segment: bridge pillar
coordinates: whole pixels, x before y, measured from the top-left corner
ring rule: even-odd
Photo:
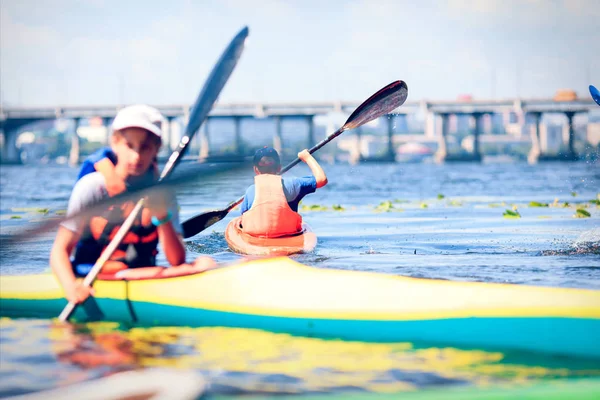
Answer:
[[[438,163],[443,163],[447,156],[447,138],[449,130],[449,114],[443,113],[445,114],[441,114],[441,128],[437,133],[438,148],[434,156],[434,160]]]
[[[80,123],[81,118],[74,118],[74,128],[71,137],[71,146],[69,156],[69,166],[76,166],[79,164],[80,152],[80,138],[78,134],[78,130]]]
[[[207,118],[204,123],[204,129],[200,129],[200,143],[199,156],[199,160],[205,160],[209,157],[210,153],[210,118]]]
[[[354,129],[355,133],[355,143],[353,147],[353,149],[350,153],[350,157],[349,160],[351,164],[355,164],[359,163],[362,157],[361,145],[362,137],[362,127],[358,127]]]
[[[19,152],[16,145],[18,134],[18,129],[8,129],[7,125],[6,123],[3,127],[4,142],[0,156],[0,163],[5,164],[20,164],[22,163]]]
[[[282,129],[282,121],[283,117],[281,116],[276,116],[274,117],[275,123],[275,135],[273,139],[273,147],[279,154],[281,159],[282,157],[283,159],[282,149],[283,151]]]
[[[436,130],[437,116],[434,112],[428,111],[426,114],[425,120],[425,124],[424,133],[425,137],[429,139],[433,139],[436,138]]]
[[[175,118],[175,116],[167,116],[166,119],[167,121],[166,126],[167,130],[166,139],[166,146],[162,146],[167,149],[169,153],[173,151],[172,145],[173,133],[173,122]]]
[[[523,103],[521,99],[517,99],[513,102],[513,106],[515,115],[517,122],[519,128],[517,134],[517,138],[521,138],[523,135],[524,128],[526,123],[525,112],[523,108]]]
[[[482,133],[483,117],[484,113],[473,113],[473,115],[475,122],[474,140],[473,145],[473,158],[477,160],[481,160],[480,144],[479,137]]]
[[[102,120],[103,121],[103,125],[106,129],[105,145],[108,145],[109,143],[109,139],[112,131],[111,126],[111,118],[109,117],[103,117]]]
[[[567,119],[567,127],[568,131],[567,140],[568,141],[567,145],[567,159],[576,159],[575,149],[574,148],[575,134],[573,120],[574,115],[575,117],[575,112],[565,112]]]
[[[314,136],[314,115],[307,115],[306,118],[308,126],[307,148],[307,149],[312,147],[315,143]]]
[[[12,118],[10,119],[0,120],[0,129],[3,131],[4,141],[0,154],[0,163],[5,164],[21,164],[22,162],[19,151],[17,147],[17,139],[23,127],[29,124],[43,120],[43,118]]]
[[[527,160],[529,164],[536,164],[538,161],[541,154],[540,133],[542,112],[534,112],[530,114],[534,117],[535,123],[533,129],[530,130],[531,144],[531,148],[528,154]]]
[[[397,116],[394,114],[388,114],[387,117],[387,132],[388,140],[387,157],[387,161],[395,161],[395,151],[393,143],[393,132],[394,124],[396,120]]]
[[[235,154],[239,156],[243,155],[242,147],[241,130],[241,117],[235,117],[233,118],[234,122],[235,142],[234,147],[235,145]]]

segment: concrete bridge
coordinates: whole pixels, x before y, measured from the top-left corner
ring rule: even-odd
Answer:
[[[584,99],[568,101],[555,101],[551,99],[508,99],[504,100],[436,101],[407,102],[387,116],[387,126],[388,146],[386,154],[379,158],[383,160],[394,160],[393,128],[398,119],[406,118],[408,114],[422,113],[425,117],[424,136],[438,141],[438,150],[435,157],[438,162],[457,160],[481,160],[481,155],[478,137],[482,134],[482,118],[486,115],[510,112],[516,114],[521,125],[525,126],[525,115],[530,114],[536,119],[536,128],[531,134],[532,147],[529,156],[531,163],[545,156],[540,151],[539,129],[541,116],[546,113],[561,113],[567,116],[569,128],[566,159],[575,159],[574,143],[573,118],[576,114],[586,113],[598,106],[590,99]],[[350,114],[360,104],[356,102],[315,102],[313,103],[282,103],[274,104],[252,103],[218,104],[214,107],[200,132],[200,149],[197,158],[204,160],[215,156],[211,149],[211,121],[218,119],[229,119],[234,121],[234,130],[235,136],[234,153],[241,156],[242,143],[241,120],[270,118],[275,121],[274,147],[280,151],[284,148],[282,136],[282,121],[287,118],[305,118],[307,125],[306,148],[315,144],[314,131],[314,117],[334,113]],[[104,125],[109,127],[120,106],[62,106],[58,107],[0,107],[0,127],[4,136],[4,143],[0,160],[4,163],[16,163],[20,162],[16,141],[19,131],[26,125],[44,120],[71,119],[75,121],[75,133],[81,119],[98,117],[102,118]],[[453,115],[467,115],[475,120],[473,152],[466,154],[448,154],[447,140],[449,133],[449,117]],[[157,107],[167,119],[167,126],[171,127],[174,118],[181,118],[185,121],[189,113],[189,105],[162,105]],[[76,133],[72,138],[70,161],[76,164],[79,160],[79,138]],[[171,143],[171,129],[166,128],[166,143]],[[354,132],[359,139],[361,132],[360,128]]]

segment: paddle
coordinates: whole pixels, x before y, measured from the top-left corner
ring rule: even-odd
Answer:
[[[350,116],[342,127],[307,151],[312,154],[331,141],[345,131],[356,128],[364,124],[390,112],[403,104],[407,98],[408,90],[405,82],[398,80],[386,86],[374,94],[361,104]],[[237,205],[243,201],[243,196],[223,209],[210,211],[197,215],[183,222],[182,225],[184,238],[188,238],[196,235],[222,219]],[[279,172],[283,174],[300,162],[300,158],[294,160]]]
[[[590,93],[594,101],[599,105],[600,105],[600,92],[597,88],[592,85],[590,85],[589,88]]]
[[[172,154],[166,164],[159,178],[159,182],[167,178],[180,161],[188,147],[192,138],[206,118],[216,100],[235,67],[243,50],[245,41],[250,31],[245,26],[232,40],[219,59],[207,79],[190,112],[189,120],[178,147]],[[141,198],[119,229],[115,236],[105,249],[83,281],[84,285],[91,286],[103,266],[122,241],[144,206],[144,198]],[[66,321],[74,310],[77,304],[70,301],[59,316],[59,321]]]
[[[179,166],[176,172],[169,176],[169,178],[159,182],[155,181],[131,187],[126,191],[112,197],[106,197],[73,214],[66,216],[54,216],[44,219],[42,222],[10,234],[0,234],[0,266],[3,259],[12,256],[12,252],[18,251],[21,244],[25,241],[30,241],[44,232],[54,231],[65,222],[71,220],[88,219],[105,211],[108,207],[120,205],[126,202],[137,202],[140,197],[145,197],[161,195],[166,191],[170,192],[183,185],[187,185],[191,182],[215,177],[221,174],[228,174],[239,169],[247,169],[248,165],[246,162],[221,162],[217,163],[190,163]]]

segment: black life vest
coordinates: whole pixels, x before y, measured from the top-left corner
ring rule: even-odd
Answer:
[[[159,239],[156,227],[152,224],[149,210],[144,208],[128,232],[103,268],[102,273],[111,273],[128,267],[132,268],[155,265]],[[100,215],[92,217],[88,222],[76,247],[73,264],[94,264],[102,252],[115,236],[119,228],[135,206],[134,202],[127,202],[119,206],[112,206]],[[111,197],[123,192],[127,187],[124,181],[116,175],[112,158],[107,157],[94,162],[94,170],[102,174],[105,179],[107,192]],[[156,167],[148,173],[155,175]]]

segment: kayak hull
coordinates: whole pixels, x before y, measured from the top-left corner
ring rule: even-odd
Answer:
[[[496,350],[511,349],[600,359],[600,341],[596,340],[600,327],[600,291],[425,280],[353,271],[325,270],[304,266],[284,257],[253,261],[193,275],[164,279],[128,281],[98,281],[94,284],[96,296],[77,308],[74,318],[79,321],[104,320],[147,326],[218,326],[252,328],[312,337],[378,342],[411,342]],[[14,277],[0,276],[0,312],[3,316],[47,318],[56,317],[66,304],[61,290],[52,274]]]
[[[244,233],[241,227],[241,217],[238,217],[229,222],[225,231],[225,238],[231,250],[239,254],[265,256],[285,256],[300,253],[304,253],[312,251],[315,247],[317,243],[317,237],[307,224],[303,223],[302,227],[303,229],[302,233],[292,236],[273,238],[259,238]]]

